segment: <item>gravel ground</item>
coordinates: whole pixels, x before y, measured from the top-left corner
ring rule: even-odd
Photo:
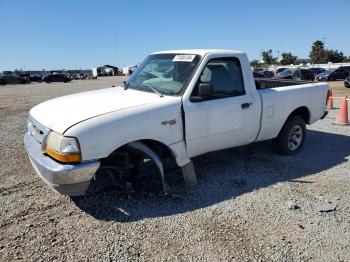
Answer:
[[[74,81],[68,84],[37,84],[0,87],[0,145],[1,151],[0,176],[0,261],[10,261],[21,259],[28,261],[124,261],[134,260],[179,261],[187,260],[226,261],[350,261],[350,255],[350,177],[350,127],[332,125],[338,110],[334,110],[323,120],[308,128],[308,136],[303,151],[296,156],[284,157],[276,155],[270,142],[265,142],[238,148],[220,151],[195,158],[194,162],[199,178],[199,185],[192,190],[182,191],[180,195],[170,197],[157,194],[118,195],[112,191],[84,198],[72,199],[53,193],[34,172],[23,149],[23,137],[28,110],[36,104],[50,98],[77,92],[111,86],[123,80],[119,78],[102,78],[97,80]],[[334,212],[322,213],[317,210],[325,203],[338,204]],[[292,210],[288,208],[288,201],[293,201],[299,208]],[[182,180],[178,178],[175,187],[182,188]]]

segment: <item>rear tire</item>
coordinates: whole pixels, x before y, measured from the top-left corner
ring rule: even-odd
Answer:
[[[299,153],[304,143],[306,135],[306,124],[304,119],[300,116],[292,116],[287,120],[275,141],[276,150],[278,154],[285,155],[293,155]]]

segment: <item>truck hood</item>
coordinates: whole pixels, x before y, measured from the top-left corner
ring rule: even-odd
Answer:
[[[61,97],[46,101],[36,106],[30,110],[30,115],[37,121],[50,129],[62,134],[73,125],[88,119],[111,112],[149,104],[166,102],[165,100],[179,99],[179,98],[168,96],[160,97],[154,93],[139,91],[130,89],[125,90],[121,87],[115,87],[111,88],[103,89],[75,94]]]

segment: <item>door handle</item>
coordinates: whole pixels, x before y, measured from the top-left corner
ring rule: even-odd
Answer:
[[[250,108],[249,107],[253,104],[251,103],[243,103],[242,105],[241,103],[241,108],[244,109]]]

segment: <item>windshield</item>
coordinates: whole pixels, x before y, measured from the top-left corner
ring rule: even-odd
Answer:
[[[147,57],[129,78],[127,82],[128,87],[139,90],[152,92],[151,88],[164,95],[177,95],[182,91],[186,83],[189,81],[192,74],[199,61],[200,57],[198,55],[182,54],[155,54]]]

